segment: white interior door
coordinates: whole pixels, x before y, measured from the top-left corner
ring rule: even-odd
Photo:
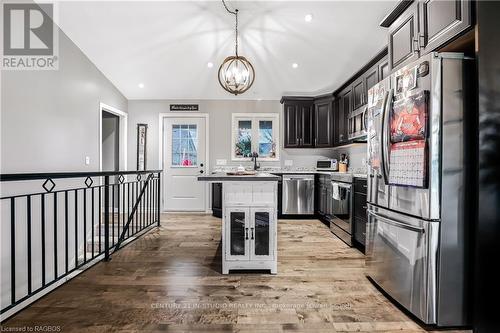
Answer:
[[[186,117],[172,118],[166,117],[164,120],[164,145],[163,143],[164,150],[163,154],[164,162],[164,211],[206,211],[207,183],[198,181],[197,177],[206,171],[207,146],[206,137],[206,117]]]

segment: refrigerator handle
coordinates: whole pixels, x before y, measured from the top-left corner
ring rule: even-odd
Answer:
[[[381,132],[382,138],[382,150],[381,148],[382,156],[382,160],[384,180],[385,184],[389,186],[389,152],[390,144],[388,126],[388,122],[390,110],[390,105],[391,107],[394,92],[392,88],[388,92],[387,98],[385,101],[383,110],[382,121],[382,128]]]
[[[385,126],[384,125],[385,113],[386,105],[389,93],[387,90],[384,95],[384,97],[382,105],[381,115],[382,119],[381,124],[381,129],[379,134],[380,152],[380,166],[381,172],[385,177],[384,162],[384,147],[383,143],[384,137],[384,130]],[[382,177],[380,174],[377,176]]]

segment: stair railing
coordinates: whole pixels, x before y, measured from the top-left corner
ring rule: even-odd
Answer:
[[[128,243],[138,238],[155,226],[160,226],[161,181],[161,170],[139,171],[4,174],[0,175],[0,190],[1,284],[1,301],[0,320],[3,321],[44,295],[51,290],[102,260],[110,260],[112,254]]]

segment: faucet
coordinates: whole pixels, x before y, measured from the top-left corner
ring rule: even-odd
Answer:
[[[254,165],[253,170],[255,171],[259,169],[260,168],[260,164],[257,163],[257,157],[259,156],[257,152],[253,152],[251,155],[251,159],[254,163]]]

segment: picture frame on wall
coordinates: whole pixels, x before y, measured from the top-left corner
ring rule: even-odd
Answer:
[[[147,149],[146,151],[147,137],[147,131],[148,125],[146,124],[137,124],[137,169],[138,171],[142,171],[146,170],[147,164],[147,159],[146,161],[147,153],[146,155]]]

